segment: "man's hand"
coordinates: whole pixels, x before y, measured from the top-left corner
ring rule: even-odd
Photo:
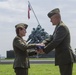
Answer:
[[[40,54],[44,54],[44,51],[43,51],[45,44],[41,43],[35,45],[38,47],[35,49],[37,49],[37,53]]]
[[[40,49],[36,51],[38,52],[36,53],[40,54],[44,54],[45,52],[41,49]]]

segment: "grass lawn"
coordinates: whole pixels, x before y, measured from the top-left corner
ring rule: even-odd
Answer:
[[[55,58],[28,58],[31,60],[55,60]],[[7,59],[0,59],[3,60],[14,60],[14,57],[13,59],[9,59],[5,58]]]
[[[32,67],[29,69],[29,75],[61,75],[59,74],[59,70],[58,66],[54,66],[54,64],[33,64],[29,65]],[[10,64],[0,64],[0,75],[15,75],[14,71],[12,67],[14,65]],[[73,75],[76,75],[76,64],[74,64],[73,69]]]

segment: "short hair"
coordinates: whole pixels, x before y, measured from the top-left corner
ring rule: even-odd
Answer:
[[[16,34],[19,35],[19,30],[23,30],[23,28],[22,27],[18,27],[17,29],[16,27]]]

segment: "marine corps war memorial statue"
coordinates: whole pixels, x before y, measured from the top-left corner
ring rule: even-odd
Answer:
[[[28,38],[27,41],[29,44],[36,43],[40,43],[44,40],[50,37],[50,35],[46,32],[44,28],[41,27],[41,25],[36,26],[38,27],[32,29],[31,33]]]

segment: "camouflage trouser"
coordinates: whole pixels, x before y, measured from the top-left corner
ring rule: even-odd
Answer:
[[[16,68],[14,69],[16,74],[17,75],[28,75],[28,69],[24,68]]]

